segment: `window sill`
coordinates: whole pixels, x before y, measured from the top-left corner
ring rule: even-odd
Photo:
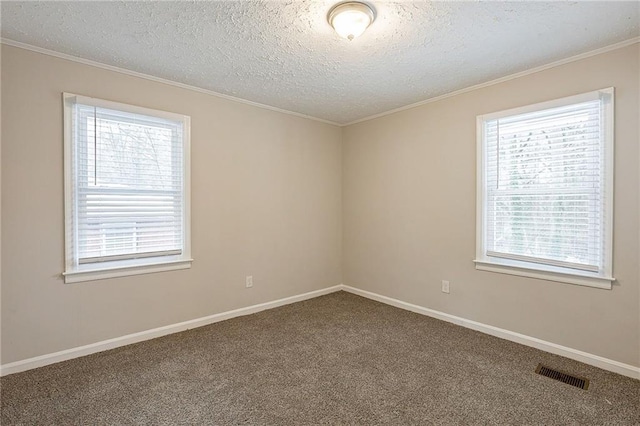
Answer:
[[[72,270],[65,271],[63,274],[65,283],[73,283],[96,280],[145,274],[190,268],[193,259],[177,257],[159,260],[158,258],[142,259],[107,262],[99,264],[94,264],[82,265]]]
[[[473,260],[477,270],[520,276],[572,284],[611,290],[613,281],[616,279],[612,277],[605,277],[587,272],[574,271],[566,268],[538,265],[519,261],[503,259],[498,260],[490,259]]]

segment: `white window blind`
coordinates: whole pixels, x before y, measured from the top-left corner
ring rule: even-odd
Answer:
[[[531,108],[524,112],[511,115],[496,114],[483,120],[483,217],[483,252],[480,256],[530,263],[601,275],[610,274],[610,211],[612,198],[610,180],[612,147],[607,142],[610,118],[605,115],[608,97],[597,94],[563,102],[557,106],[539,109]]]
[[[183,116],[80,97],[67,98],[71,115],[70,147],[71,181],[67,188],[71,188],[68,224],[68,268],[99,264],[102,268],[114,262],[138,259],[175,259],[187,254],[185,247],[187,230],[185,188],[185,121]]]

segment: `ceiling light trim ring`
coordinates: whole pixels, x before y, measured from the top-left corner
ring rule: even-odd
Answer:
[[[372,6],[366,3],[357,1],[349,1],[337,4],[330,9],[327,16],[327,19],[329,23],[339,35],[350,40],[361,35],[376,19],[376,11]],[[361,28],[349,28],[339,27],[342,25],[349,25],[349,22],[336,22],[336,18],[338,18],[342,15],[352,15],[359,14],[363,17],[368,18],[368,22],[358,22],[357,24]]]

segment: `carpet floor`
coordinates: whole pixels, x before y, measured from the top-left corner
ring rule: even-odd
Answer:
[[[371,301],[342,291],[322,297],[9,376],[1,378],[1,425],[121,425],[136,424],[163,425],[230,425],[376,424],[491,425],[495,424],[540,425],[640,425],[640,381],[434,319]],[[535,374],[534,370],[539,362],[590,379],[587,391]]]

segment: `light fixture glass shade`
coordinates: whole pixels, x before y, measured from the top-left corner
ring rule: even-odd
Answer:
[[[339,35],[350,40],[361,35],[374,20],[375,16],[374,10],[366,4],[359,2],[348,2],[337,5],[329,12],[328,21]]]

